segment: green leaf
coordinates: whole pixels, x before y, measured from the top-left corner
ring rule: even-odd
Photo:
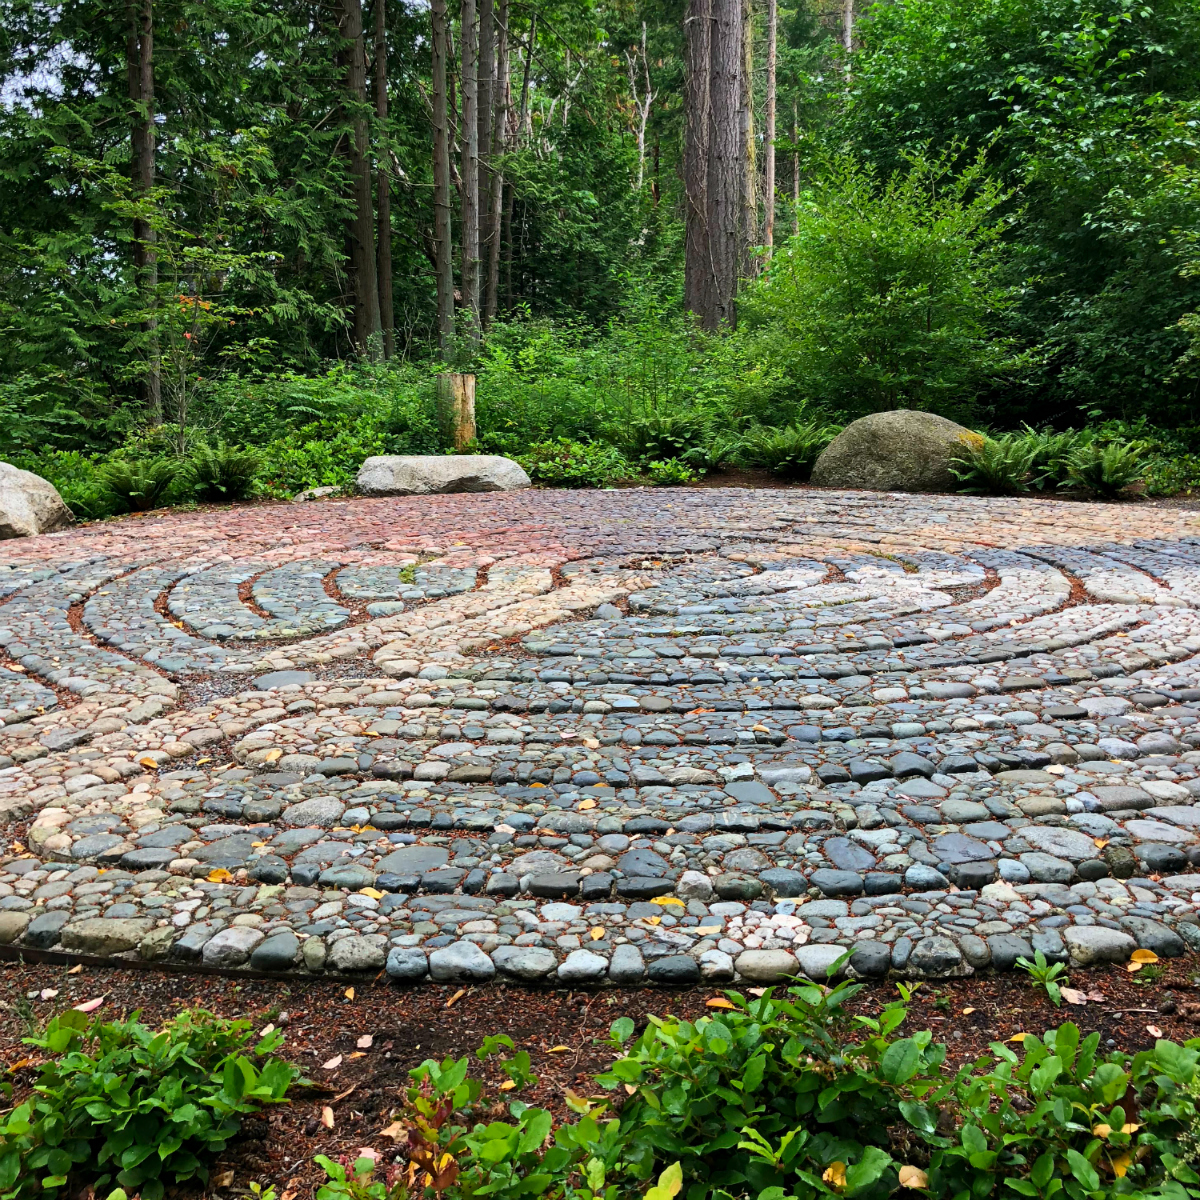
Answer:
[[[1087,1191],[1095,1191],[1099,1186],[1099,1176],[1085,1157],[1073,1148],[1068,1148],[1066,1152],[1067,1161],[1073,1176]]]
[[[893,1084],[904,1083],[914,1075],[920,1062],[921,1049],[911,1037],[892,1043],[883,1055],[880,1066],[884,1079]]]

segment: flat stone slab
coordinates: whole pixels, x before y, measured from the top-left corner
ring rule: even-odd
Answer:
[[[1200,946],[1200,631],[1195,607],[1200,561],[1187,515],[1167,510],[913,494],[696,490],[571,493],[535,489],[484,496],[438,494],[277,507],[156,516],[154,539],[136,519],[14,542],[0,567],[0,652],[23,670],[0,673],[0,943],[14,947],[287,978],[387,976],[399,986],[541,984],[552,988],[743,986],[828,976],[944,978],[1004,969],[1039,950],[1055,961],[1123,963],[1137,946],[1169,958]]]
[[[367,459],[359,470],[356,482],[359,492],[368,496],[397,496],[504,491],[530,487],[530,478],[517,463],[504,457],[483,455],[449,455],[445,456],[378,456]]]

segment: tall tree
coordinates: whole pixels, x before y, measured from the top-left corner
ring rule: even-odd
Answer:
[[[467,321],[467,338],[473,344],[478,345],[480,330],[480,267],[478,79],[478,20],[475,0],[462,0],[461,15],[461,123],[460,128],[462,203],[461,238],[461,283],[462,301]]]
[[[479,199],[480,261],[480,295],[481,323],[486,323],[486,272],[490,257],[490,194],[492,183],[491,151],[496,59],[495,0],[477,0],[479,21],[477,84],[478,99]]]
[[[842,39],[844,49],[849,56],[853,49],[854,23],[854,0],[843,0],[842,27]],[[849,73],[849,63],[847,59],[846,69]]]
[[[449,41],[447,0],[431,0],[432,42],[431,82],[432,88],[435,274],[438,338],[443,355],[449,355],[454,337],[454,296],[450,167],[450,142],[448,118],[448,73]]]
[[[636,116],[635,132],[637,141],[638,169],[634,190],[640,192],[644,184],[646,152],[646,132],[650,113],[655,96],[652,88],[647,47],[647,23],[643,20],[640,47],[625,50],[630,90]],[[639,61],[644,79],[644,86],[639,92],[638,71]]]
[[[739,110],[742,100],[742,62],[744,42],[741,0],[711,0],[712,17],[710,43],[708,160],[707,180],[708,236],[713,278],[712,304],[701,316],[705,328],[736,325],[735,299],[739,271],[743,224],[744,166],[739,127]]]
[[[764,141],[765,164],[764,169],[764,244],[769,258],[773,250],[776,200],[776,82],[778,9],[777,0],[768,0],[767,28],[766,103]]]
[[[375,106],[380,141],[376,177],[376,215],[377,223],[376,246],[378,292],[384,356],[391,359],[395,348],[390,191],[390,147],[387,140],[388,102],[388,66],[386,13],[386,0],[374,0],[374,72]]]
[[[341,0],[339,31],[343,43],[342,58],[345,69],[345,84],[351,108],[348,135],[344,143],[351,185],[352,210],[348,230],[351,286],[354,300],[354,339],[360,350],[366,351],[381,332],[381,321],[378,284],[367,115],[366,62],[361,0]]]
[[[153,0],[131,0],[128,7],[127,72],[129,96],[133,109],[131,136],[132,176],[135,194],[145,203],[154,186],[156,170],[154,46]],[[161,370],[156,317],[158,278],[157,234],[151,223],[140,214],[133,222],[133,255],[146,315],[143,325],[148,363],[142,382],[143,401],[149,420],[154,424],[162,420]]]
[[[739,83],[738,116],[738,134],[742,163],[741,186],[741,242],[739,246],[739,271],[746,278],[754,273],[757,264],[750,255],[750,248],[758,241],[757,161],[754,122],[754,18],[752,0],[741,0],[741,71]]]
[[[484,301],[484,320],[489,323],[497,313],[498,305],[505,180],[501,165],[506,148],[511,91],[509,41],[509,0],[499,0],[497,15],[496,54],[496,69],[493,98],[492,140],[490,153],[491,175],[487,229],[487,278]]]
[[[689,0],[685,23],[685,56],[686,60],[684,158],[683,167],[685,198],[685,304],[688,309],[702,318],[711,305],[713,270],[709,247],[707,190],[708,180],[709,92],[711,25],[711,0]]]

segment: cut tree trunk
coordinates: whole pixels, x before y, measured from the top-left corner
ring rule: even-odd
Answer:
[[[390,177],[388,147],[386,137],[388,113],[388,64],[386,26],[386,0],[374,0],[374,65],[375,109],[379,127],[379,145],[376,176],[377,234],[376,241],[378,293],[384,357],[390,359],[395,349],[390,202]]]
[[[463,451],[476,436],[475,414],[475,400],[476,378],[474,374],[446,373],[437,376],[438,417],[443,439],[459,451]]]
[[[367,119],[366,66],[361,0],[341,0],[340,31],[344,44],[343,54],[346,87],[353,110],[351,117],[351,135],[346,141],[352,196],[352,213],[347,232],[354,303],[354,338],[360,352],[370,352],[373,339],[379,339],[381,323],[375,248],[375,235]]]
[[[444,356],[451,354],[454,338],[454,297],[450,168],[450,144],[448,124],[448,24],[446,0],[431,0],[432,36],[432,84],[435,276],[439,344]]]

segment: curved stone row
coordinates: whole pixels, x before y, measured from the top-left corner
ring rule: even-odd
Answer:
[[[1169,956],[1200,946],[1200,618],[1196,603],[1200,554],[1185,521],[1133,509],[812,493],[634,492],[581,497],[561,493],[338,504],[305,536],[285,508],[234,515],[238,536],[180,517],[119,538],[120,523],[31,542],[32,558],[0,574],[0,647],[23,672],[0,666],[0,816],[23,841],[0,861],[0,943],[282,972],[386,970],[400,980],[543,980],[578,985],[818,978],[847,952],[851,973],[937,976],[1010,966],[1023,953],[1084,963],[1123,960],[1139,945]],[[206,677],[254,673],[234,696],[206,690]],[[356,623],[326,587],[368,610]],[[412,531],[429,523],[448,532],[437,545]]]

